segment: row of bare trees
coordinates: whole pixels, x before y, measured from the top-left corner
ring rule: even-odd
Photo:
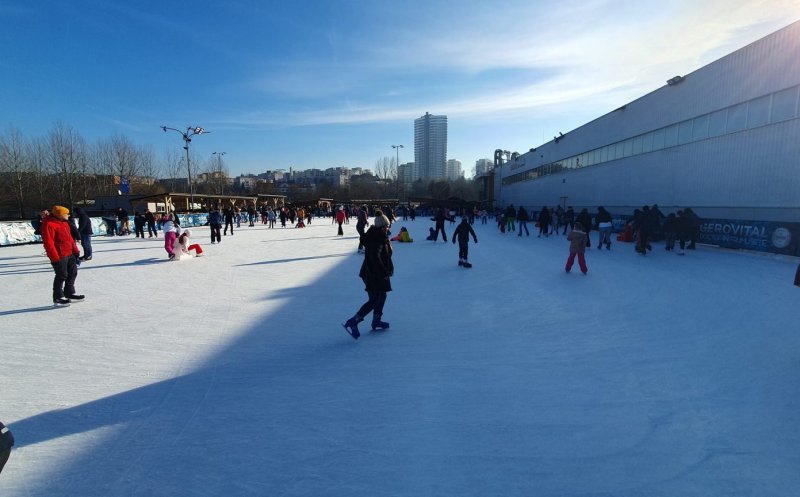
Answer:
[[[85,202],[99,195],[116,195],[121,188],[122,177],[127,179],[130,189],[138,194],[158,193],[170,188],[185,189],[186,166],[185,161],[178,150],[167,152],[158,161],[151,149],[135,145],[128,137],[116,134],[89,144],[72,126],[57,122],[45,136],[26,138],[16,127],[10,127],[0,134],[0,215],[6,218],[26,218],[42,208],[57,203],[73,208],[78,201]],[[171,178],[172,184],[161,185],[156,182],[161,177]]]
[[[121,190],[120,179],[127,178],[131,193],[139,195],[161,193],[167,191],[186,191],[186,159],[179,149],[169,149],[158,159],[150,148],[138,146],[125,136],[116,134],[89,144],[72,126],[58,122],[43,136],[27,138],[13,125],[0,134],[0,219],[24,219],[32,217],[37,211],[57,203],[72,208],[98,196],[115,195]],[[346,187],[321,183],[310,191],[304,191],[300,196],[334,198],[405,198],[409,196],[433,197],[439,199],[454,195],[468,200],[477,199],[477,190],[473,182],[464,180],[424,182],[420,180],[410,185],[398,181],[398,165],[393,157],[384,157],[376,162],[374,170],[377,181],[355,179]],[[190,157],[195,173],[205,171],[205,182],[195,184],[197,193],[227,194],[231,183],[228,170],[220,155],[205,161]],[[235,193],[278,193],[273,185],[260,185],[254,192],[235,191]]]

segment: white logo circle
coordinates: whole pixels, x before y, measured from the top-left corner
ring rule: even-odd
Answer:
[[[791,233],[788,229],[783,227],[779,227],[773,231],[771,239],[773,246],[777,248],[785,248],[790,245],[791,241]]]

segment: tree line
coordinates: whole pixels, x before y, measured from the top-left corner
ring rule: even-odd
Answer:
[[[151,148],[136,145],[127,136],[116,134],[90,143],[70,125],[58,122],[43,136],[26,138],[19,129],[11,126],[0,135],[0,219],[28,219],[40,210],[55,204],[62,204],[72,209],[78,204],[84,204],[98,196],[118,195],[122,188],[122,181],[127,180],[131,194],[145,195],[176,191],[188,191],[186,157],[178,150],[167,150],[158,158]],[[474,182],[462,179],[454,182],[418,180],[410,185],[398,181],[394,158],[385,157],[376,161],[374,177],[352,177],[349,185],[341,186],[323,182],[310,186],[289,183],[288,198],[295,201],[317,198],[404,198],[411,196],[445,199],[453,195],[469,200],[477,200],[478,190]],[[221,157],[201,161],[191,156],[192,177],[204,172],[203,181],[194,181],[196,194],[219,194],[228,193],[246,195],[257,193],[281,194],[273,183],[260,183],[251,188],[234,188],[228,170]]]

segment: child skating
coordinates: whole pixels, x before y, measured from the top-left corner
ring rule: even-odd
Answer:
[[[583,230],[582,222],[575,222],[573,230],[567,235],[567,239],[570,243],[570,254],[566,264],[565,271],[569,273],[573,265],[576,256],[577,256],[580,268],[583,274],[587,274],[588,270],[585,261],[585,252],[588,240],[588,235]]]
[[[465,268],[470,268],[473,266],[468,261],[468,248],[469,236],[471,235],[475,243],[478,243],[476,235],[466,216],[462,218],[461,222],[454,231],[452,238],[454,245],[458,240],[459,248],[459,260],[458,265]]]

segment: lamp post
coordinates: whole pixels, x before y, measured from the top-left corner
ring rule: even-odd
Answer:
[[[216,155],[218,164],[216,172],[216,180],[219,181],[220,189],[220,196],[224,193],[223,179],[221,178],[222,174],[222,156],[227,154],[224,152],[213,152],[212,155]]]
[[[392,145],[392,148],[396,150],[396,169],[397,173],[396,182],[397,182],[396,189],[398,193],[399,191],[400,176],[399,173],[400,173],[399,168],[399,149],[405,147],[401,144],[399,145]]]
[[[178,129],[165,126],[161,126],[161,129],[165,132],[168,130],[172,130],[178,132],[182,137],[185,143],[184,149],[186,150],[187,170],[187,180],[189,185],[190,195],[190,211],[194,206],[194,200],[193,195],[194,191],[191,176],[191,172],[189,152],[189,145],[192,136],[210,132],[198,127],[190,126],[186,128],[186,133]]]

